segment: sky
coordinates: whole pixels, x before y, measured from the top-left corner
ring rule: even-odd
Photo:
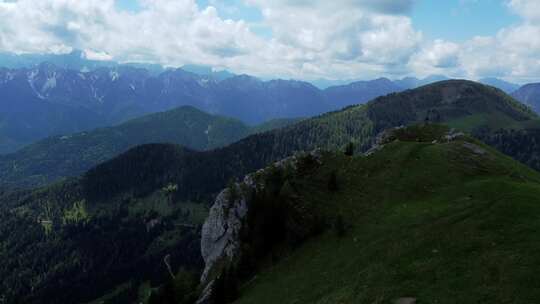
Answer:
[[[82,49],[89,59],[157,63],[169,66],[181,66],[185,64],[202,64],[222,69],[264,77],[311,80],[320,79],[369,79],[377,77],[397,78],[407,76],[422,77],[435,74],[472,79],[496,77],[520,83],[540,80],[540,0],[226,0],[0,0],[0,51],[20,53],[67,53],[74,49]]]

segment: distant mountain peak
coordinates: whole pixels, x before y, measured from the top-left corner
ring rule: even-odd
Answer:
[[[540,83],[530,83],[532,84],[527,84],[523,86],[514,92],[513,92],[511,96],[532,108],[535,112],[540,114]]]
[[[217,81],[221,81],[235,76],[236,75],[226,70],[217,70],[215,69],[211,66],[205,65],[201,65],[189,64],[182,66],[183,71],[184,70],[201,76],[206,76],[211,78]]]
[[[486,77],[488,78],[483,78],[479,80],[479,82],[488,85],[499,88],[508,94],[509,94],[515,91],[519,88],[519,85],[512,83],[506,81],[498,78],[490,77]]]
[[[420,79],[416,77],[409,76],[404,78],[395,80],[394,82],[399,86],[404,89],[412,89],[436,82],[445,80],[449,79],[449,78],[443,75],[430,75],[422,79]]]
[[[389,78],[383,77],[379,77],[381,78],[377,78],[371,81],[378,82],[392,82]]]

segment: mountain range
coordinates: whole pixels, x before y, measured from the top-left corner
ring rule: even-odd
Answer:
[[[291,193],[302,211],[300,218],[310,225],[295,225],[297,217],[291,217],[290,225],[275,230],[287,233],[290,226],[300,228],[289,240],[301,241],[325,227],[317,224],[325,213],[310,213],[312,197],[329,202],[331,195],[322,184],[343,189],[348,202],[352,189],[365,189],[367,194],[353,197],[369,199],[375,207],[406,195],[421,210],[436,198],[445,203],[473,196],[480,204],[493,202],[484,193],[492,193],[496,186],[513,187],[516,193],[531,185],[539,177],[514,161],[473,140],[444,143],[464,136],[459,130],[473,133],[481,139],[492,139],[491,146],[503,150],[512,143],[513,150],[505,152],[538,166],[538,149],[514,142],[527,139],[536,142],[534,130],[540,130],[540,123],[536,114],[498,89],[473,82],[451,80],[377,98],[368,103],[325,114],[277,129],[252,135],[225,147],[201,152],[170,144],[154,144],[138,146],[91,169],[81,176],[34,190],[5,191],[0,196],[0,234],[4,239],[0,255],[5,262],[0,267],[2,297],[10,304],[14,298],[27,303],[78,303],[83,302],[128,303],[143,295],[144,301],[151,301],[147,296],[167,294],[168,286],[192,286],[185,273],[199,274],[204,267],[198,240],[207,237],[199,228],[207,216],[210,203],[223,187],[249,174],[301,151],[323,150],[336,151],[353,144],[358,154],[373,147],[376,155],[381,148],[376,136],[387,129],[407,125],[446,125],[457,130],[435,128],[407,133],[390,149],[374,161],[359,156],[358,162],[350,162],[340,156],[321,159],[328,168],[318,172],[320,153],[295,154],[299,162],[295,170],[274,171],[262,181],[268,191],[268,202],[280,202],[271,198],[282,193]],[[257,255],[272,249],[275,243],[252,243],[254,261],[267,257]],[[253,217],[254,223],[261,223],[261,233],[267,233],[264,218],[284,219],[272,209],[264,209],[266,217]],[[385,182],[395,188],[394,192],[376,192]],[[257,239],[281,241],[285,235],[279,234]],[[258,264],[247,263],[246,274],[257,271]],[[345,228],[354,223],[348,216],[342,220]],[[299,177],[289,182],[286,190],[282,190],[285,179]],[[279,162],[272,168],[287,168],[286,162]],[[248,189],[240,185],[235,197]],[[171,280],[170,272],[175,273],[179,281]],[[385,222],[396,218],[391,216],[379,219]],[[470,178],[470,184],[462,184],[465,177]],[[336,177],[334,183],[330,177],[334,170]],[[432,176],[451,176],[442,180]],[[365,184],[372,179],[376,187]],[[422,197],[415,197],[415,193],[427,193]],[[348,156],[352,154],[352,148],[346,148]],[[311,227],[307,232],[299,227]],[[493,182],[482,184],[491,177]],[[215,222],[217,228],[225,223]],[[498,184],[499,177],[506,180]]]
[[[483,78],[478,81],[481,83],[495,87],[496,87],[504,91],[505,93],[510,94],[514,92],[520,88],[520,86],[519,85],[496,78]]]
[[[132,63],[120,63],[112,60],[94,59],[84,51],[75,49],[70,52],[62,54],[35,54],[31,53],[25,54],[18,54],[6,52],[0,52],[0,67],[11,69],[29,69],[34,68],[45,62],[52,64],[60,68],[65,69],[73,70],[81,72],[88,72],[100,68],[107,68],[123,66],[127,66],[146,69],[152,74],[156,75],[163,72],[165,68],[158,64]]]
[[[523,86],[511,94],[513,97],[525,104],[529,106],[538,113],[540,113],[540,83],[534,83],[528,84]]]
[[[246,75],[235,75],[226,71],[216,71],[204,66],[186,65],[184,69],[159,70],[152,66],[111,62],[87,61],[79,50],[69,54],[34,58],[30,55],[4,55],[20,63],[10,65],[18,67],[25,64],[31,66],[14,69],[0,68],[0,154],[13,152],[28,144],[52,135],[67,135],[100,127],[112,126],[146,114],[164,111],[183,105],[190,105],[209,113],[237,118],[248,124],[257,124],[271,119],[307,117],[338,109],[353,104],[364,103],[376,97],[417,87],[447,78],[443,76],[432,76],[422,79],[410,77],[394,81],[384,78],[367,81],[358,81],[321,90],[307,82],[288,80],[275,80],[265,81]],[[516,86],[496,79],[485,79],[484,82],[509,90]],[[52,63],[30,65],[38,60],[49,59]]]
[[[313,149],[317,147],[330,148],[342,146],[352,139],[364,148],[370,145],[374,134],[388,128],[424,119],[441,122],[471,133],[489,142],[501,141],[500,137],[507,137],[503,131],[511,129],[520,132],[523,141],[534,141],[538,127],[535,114],[497,89],[463,81],[447,81],[434,86],[430,86],[377,98],[366,107],[352,107],[329,117],[341,117],[341,122],[334,118],[327,122],[324,115],[301,123],[295,129],[303,129],[300,134],[279,135],[267,144],[278,148],[279,153],[272,152],[270,158],[264,161],[276,160],[295,150]],[[99,129],[94,131],[51,137],[11,154],[0,157],[1,179],[0,186],[23,187],[43,185],[59,179],[78,175],[96,165],[121,153],[134,146],[146,143],[177,143],[194,150],[205,150],[227,145],[252,133],[285,126],[298,121],[294,119],[277,120],[257,127],[249,127],[236,120],[212,116],[190,107],[183,107],[178,109],[133,120],[115,127]],[[523,147],[513,151],[498,143],[501,149],[529,165],[536,167],[536,153],[518,153]],[[464,96],[448,97],[444,94],[456,95],[455,89],[465,92]],[[460,101],[447,109],[446,102],[456,103],[452,98],[456,98]],[[317,131],[322,124],[331,126]],[[530,143],[529,148],[534,150],[535,144]],[[390,84],[385,80],[379,80],[384,84]],[[265,152],[261,156],[269,156]],[[385,103],[395,104],[390,106]]]
[[[251,76],[243,75],[217,80],[209,76],[202,76],[179,69],[167,71],[153,77],[147,70],[124,66],[109,68],[101,68],[88,72],[82,72],[59,68],[51,64],[42,64],[35,68],[14,70],[0,69],[0,96],[2,104],[0,108],[0,152],[7,153],[40,139],[53,135],[64,135],[106,126],[114,125],[145,114],[167,110],[183,105],[191,105],[210,113],[230,116],[251,124],[255,124],[272,119],[285,118],[308,117],[341,107],[345,103],[334,100],[341,97],[340,92],[336,97],[333,90],[322,91],[306,82],[283,80],[262,81]],[[351,100],[356,103],[365,102],[379,94],[384,94],[398,88],[386,88],[373,94],[369,85],[349,90],[354,96]]]
[[[117,126],[97,129],[74,134],[50,137],[29,145],[14,153],[4,155],[0,155],[0,186],[12,188],[41,186],[66,177],[78,176],[93,167],[139,145],[153,143],[169,143],[181,145],[187,148],[200,151],[213,149],[225,146],[246,137],[251,134],[264,132],[273,129],[283,127],[298,121],[298,119],[289,119],[273,120],[257,126],[249,126],[238,120],[219,116],[210,115],[190,106],[183,106],[178,108],[164,112],[151,114],[125,122]]]

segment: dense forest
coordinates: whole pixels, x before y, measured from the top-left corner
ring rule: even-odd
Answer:
[[[173,272],[183,269],[196,274],[202,265],[199,250],[199,225],[206,213],[202,205],[179,202],[170,197],[163,189],[147,200],[125,198],[103,202],[90,202],[84,199],[78,185],[74,181],[53,187],[51,191],[19,196],[23,204],[2,207],[0,231],[1,241],[0,254],[5,262],[0,267],[0,272],[3,279],[0,283],[3,299],[8,303],[76,303],[87,302],[100,297],[118,286],[128,290],[129,299],[134,300],[141,286],[158,286],[169,280],[169,270],[163,260],[166,256]],[[117,303],[113,298],[108,303]],[[9,195],[5,200],[15,198]]]
[[[166,112],[158,113],[131,120],[117,126],[98,129],[91,131],[74,134],[50,137],[28,146],[14,153],[7,155],[0,155],[0,186],[26,188],[46,185],[63,178],[79,176],[91,168],[120,154],[138,145],[153,143],[168,143],[177,144],[195,150],[209,150],[228,145],[250,135],[286,126],[298,121],[298,119],[285,119],[273,120],[257,126],[249,126],[236,119],[208,114],[189,106],[184,106]]]
[[[121,295],[131,299],[140,298],[140,294],[156,297],[160,296],[158,287],[170,284],[171,273],[200,271],[199,227],[215,194],[230,182],[298,151],[309,151],[317,148],[360,153],[367,150],[373,143],[377,134],[386,128],[409,124],[431,122],[443,123],[468,132],[481,130],[493,140],[487,142],[533,166],[537,166],[538,152],[523,145],[512,145],[512,150],[506,148],[511,141],[537,141],[532,137],[522,137],[511,135],[525,133],[510,130],[540,129],[536,115],[498,90],[468,81],[449,81],[379,98],[365,105],[355,106],[302,121],[279,129],[252,135],[226,147],[200,152],[169,144],[151,144],[139,146],[93,168],[82,176],[34,190],[11,193],[6,190],[0,198],[0,208],[5,219],[0,222],[0,231],[5,238],[0,238],[0,256],[5,262],[0,269],[0,277],[4,278],[1,289],[10,292],[1,294],[7,303],[49,303],[86,302],[105,296]],[[100,281],[90,289],[86,285],[92,281]],[[54,292],[60,289],[70,291],[60,294]],[[22,251],[29,254],[16,255]]]
[[[492,133],[484,133],[480,132],[476,134],[478,138],[502,152],[506,154],[536,170],[540,170],[540,130],[536,129],[512,130],[506,130],[502,129]]]

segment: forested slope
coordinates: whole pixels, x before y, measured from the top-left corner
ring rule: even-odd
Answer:
[[[4,278],[2,290],[10,290],[4,296],[9,304],[19,298],[29,303],[57,303],[89,301],[124,286],[123,296],[134,299],[143,288],[148,296],[148,285],[155,287],[167,282],[168,269],[164,267],[163,258],[170,254],[174,272],[194,264],[194,272],[201,271],[200,252],[197,246],[199,235],[197,226],[202,223],[210,203],[216,194],[233,179],[238,179],[298,151],[308,151],[318,148],[326,150],[340,150],[350,143],[359,151],[366,151],[374,142],[375,135],[386,128],[417,123],[442,123],[477,134],[492,135],[501,130],[520,130],[525,133],[538,128],[537,116],[527,108],[496,89],[468,81],[448,81],[375,99],[366,105],[355,106],[302,121],[283,128],[250,136],[226,147],[208,151],[198,152],[168,144],[155,144],[139,146],[90,170],[81,177],[36,190],[3,195],[0,199],[1,214],[7,218],[0,223],[0,230],[6,235],[14,235],[2,242],[0,257],[7,262],[0,269],[0,276]],[[517,147],[509,153],[522,153],[525,162],[536,157],[537,151],[530,151],[525,147]],[[96,247],[89,251],[78,251],[73,248],[84,248],[88,240],[84,235],[92,239],[92,243],[110,244],[104,248]],[[96,280],[104,283],[92,290],[87,289],[85,283]],[[54,294],[60,287],[71,292],[63,294]],[[21,261],[16,257],[19,252],[28,252]],[[133,269],[138,269],[137,280],[133,280]],[[105,279],[115,272],[115,281]],[[124,240],[130,244],[116,243],[112,240]],[[145,263],[149,268],[139,267],[138,263]],[[138,248],[126,252],[120,248]],[[70,279],[74,273],[78,274],[77,280]],[[116,299],[110,303],[123,303]],[[510,139],[502,139],[503,144]]]

